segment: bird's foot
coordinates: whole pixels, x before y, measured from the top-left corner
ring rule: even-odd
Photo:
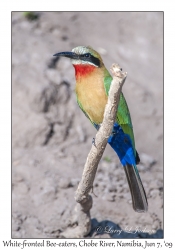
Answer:
[[[95,139],[95,138],[92,139],[92,143],[96,148]]]

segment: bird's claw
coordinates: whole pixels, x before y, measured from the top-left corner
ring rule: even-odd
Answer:
[[[95,139],[95,138],[92,139],[92,143],[96,148]]]

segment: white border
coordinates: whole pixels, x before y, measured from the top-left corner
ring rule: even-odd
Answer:
[[[164,28],[165,46],[165,62],[165,80],[164,84],[165,94],[165,103],[164,107],[165,117],[165,124],[164,128],[165,134],[165,147],[164,151],[165,155],[165,163],[164,167],[165,171],[165,192],[164,196],[165,210],[165,215],[164,219],[165,227],[165,241],[171,241],[175,244],[174,236],[175,208],[174,196],[175,188],[175,172],[174,174],[175,164],[174,160],[175,150],[174,142],[175,138],[175,112],[174,105],[175,93],[174,91],[175,81],[173,73],[174,71],[174,62],[175,30],[174,26],[175,22],[174,17],[174,4],[172,0],[166,1],[154,1],[150,0],[144,1],[114,1],[108,2],[100,1],[83,1],[81,6],[79,1],[75,2],[76,1],[32,1],[18,1],[20,0],[10,1],[6,0],[1,2],[0,29],[1,33],[0,40],[0,46],[1,52],[0,56],[1,60],[0,73],[0,119],[1,117],[0,126],[0,202],[0,245],[2,245],[2,240],[9,240],[11,237],[11,11],[23,11],[27,10],[50,11],[56,10],[63,11],[103,11],[164,11],[164,20],[165,24]],[[159,242],[162,240],[155,240],[155,242]],[[29,249],[37,249],[32,247]]]

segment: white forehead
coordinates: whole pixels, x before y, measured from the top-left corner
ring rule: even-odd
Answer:
[[[72,48],[72,52],[77,53],[75,54],[81,55],[86,53],[90,53],[89,52],[90,47],[80,46],[77,47],[73,49]],[[83,64],[89,65],[89,64],[94,66],[97,67],[99,67],[89,61],[85,61],[80,59],[71,59],[72,63],[72,64],[76,65]]]
[[[72,52],[76,53],[77,54],[84,54],[89,52],[89,48],[88,48],[84,46],[79,46],[77,47],[73,49],[72,48]]]

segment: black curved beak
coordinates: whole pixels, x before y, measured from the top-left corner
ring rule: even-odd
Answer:
[[[79,55],[75,54],[77,53],[71,52],[60,52],[55,54],[52,56],[56,56],[61,57],[59,56],[67,57],[71,59],[79,59]]]

